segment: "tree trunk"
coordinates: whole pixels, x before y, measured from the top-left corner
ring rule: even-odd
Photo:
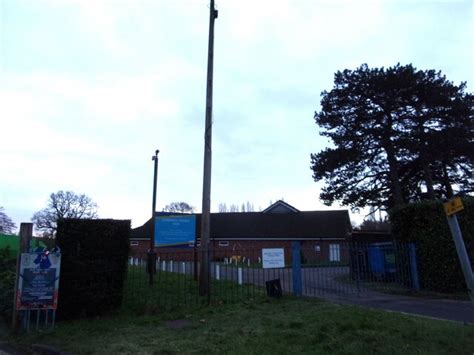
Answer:
[[[420,158],[422,167],[424,175],[424,179],[426,184],[428,197],[431,201],[436,199],[436,195],[434,189],[434,185],[432,177],[431,169],[423,153],[422,155],[421,153]]]
[[[445,188],[446,196],[449,199],[455,196],[450,182],[448,173],[447,168],[447,166],[445,162],[442,162],[443,178],[443,184]]]
[[[384,147],[387,154],[387,158],[389,166],[389,173],[391,184],[391,190],[393,198],[393,207],[398,206],[404,204],[404,201],[401,189],[398,171],[399,169],[397,160],[394,151],[393,147],[389,141]]]

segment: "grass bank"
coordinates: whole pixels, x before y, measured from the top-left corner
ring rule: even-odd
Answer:
[[[318,300],[284,298],[280,300],[264,301],[251,301],[243,303],[218,305],[187,311],[176,311],[137,316],[129,312],[113,317],[60,323],[53,332],[30,333],[8,340],[25,349],[34,343],[46,343],[59,349],[76,353],[107,353],[122,354],[126,353],[161,354],[190,353],[206,354],[211,353],[247,354],[326,353],[363,354],[376,353],[405,354],[409,353],[436,354],[472,354],[474,350],[474,327],[457,324],[350,306],[337,305]]]

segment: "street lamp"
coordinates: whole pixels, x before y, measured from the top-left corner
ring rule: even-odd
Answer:
[[[153,283],[153,276],[156,271],[156,253],[154,249],[155,222],[156,200],[157,181],[158,165],[158,156],[159,150],[157,149],[154,156],[152,156],[152,161],[154,161],[154,167],[153,188],[152,211],[151,225],[150,245],[148,253],[147,264],[147,270],[149,274],[149,284],[152,285]]]

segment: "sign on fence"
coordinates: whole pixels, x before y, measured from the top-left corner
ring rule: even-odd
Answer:
[[[262,248],[262,258],[263,268],[285,268],[284,250],[283,248]]]
[[[60,268],[61,253],[52,253],[45,251],[36,253],[22,253],[20,261],[20,270],[18,284],[16,303],[16,310],[45,309],[57,309]]]

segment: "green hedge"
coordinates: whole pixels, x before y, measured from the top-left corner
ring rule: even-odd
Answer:
[[[415,242],[417,246],[418,269],[422,288],[440,292],[451,292],[466,291],[466,285],[451,233],[448,225],[442,202],[436,201],[427,201],[407,205],[391,211],[390,216],[393,238],[400,242]],[[472,264],[474,260],[474,197],[469,197],[463,198],[464,210],[457,214],[464,241]]]
[[[11,313],[13,308],[14,286],[15,282],[16,264],[16,258],[11,258],[11,253],[8,246],[0,248],[0,317],[4,318],[4,321],[11,321]]]
[[[4,250],[8,249],[8,253],[5,257],[12,257],[16,259],[19,248],[19,236],[15,235],[11,235],[3,234],[0,233],[0,249],[4,249]]]
[[[97,219],[93,220],[77,219],[66,219],[58,222],[57,238],[56,243],[61,249],[62,255],[58,310],[58,318],[63,319],[74,319],[84,317],[94,317],[108,313],[119,308],[122,301],[123,286],[126,276],[129,248],[130,220],[123,220]]]

